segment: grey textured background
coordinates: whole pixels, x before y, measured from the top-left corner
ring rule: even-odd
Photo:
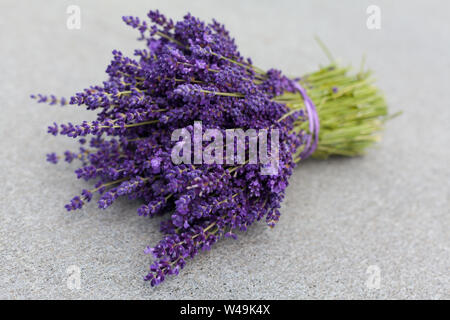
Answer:
[[[0,197],[0,298],[130,298],[134,299],[199,298],[450,298],[450,217],[449,125],[450,121],[450,1],[216,1],[10,1],[0,0],[0,92],[1,104],[0,127],[1,136]],[[144,45],[135,41],[137,34],[121,22],[121,16],[130,14],[144,17],[152,7],[178,20],[187,11],[208,20],[214,17],[225,23],[235,37],[242,53],[263,68],[277,67],[292,75],[301,75],[328,61],[312,38],[316,33],[343,62],[358,65],[363,54],[367,53],[367,65],[375,71],[379,85],[384,91],[392,111],[404,110],[404,114],[387,125],[383,141],[363,158],[307,161],[298,168],[291,180],[280,223],[272,231],[261,223],[235,241],[227,239],[189,263],[180,276],[171,278],[157,289],[142,281],[151,259],[143,253],[144,247],[159,241],[158,221],[138,217],[135,212],[138,204],[120,201],[104,212],[92,204],[80,212],[67,213],[62,206],[86,185],[74,177],[75,166],[63,164],[52,166],[44,161],[46,152],[63,150],[76,146],[73,140],[46,135],[46,126],[54,122],[77,122],[94,116],[75,107],[62,108],[36,104],[28,98],[30,93],[54,93],[65,96],[105,79],[104,71],[115,47],[130,55],[133,49]],[[81,7],[81,30],[67,30],[66,9],[72,3]],[[370,3],[381,7],[381,30],[368,30],[366,8]],[[72,265],[81,267],[81,290],[69,290],[66,269]],[[379,266],[381,273],[380,290],[368,289],[366,270],[371,265]]]

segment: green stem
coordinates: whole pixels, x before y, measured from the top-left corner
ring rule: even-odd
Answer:
[[[300,83],[307,91],[307,93],[314,103],[320,120],[320,126],[318,147],[312,156],[318,158],[326,158],[332,155],[351,156],[363,155],[367,147],[380,140],[379,133],[383,127],[384,121],[387,117],[387,107],[384,97],[374,85],[370,72],[360,72],[356,74],[349,74],[350,68],[344,68],[334,64],[329,65],[303,77]],[[278,102],[285,103],[289,110],[279,121],[297,111],[305,108],[302,96],[298,93],[286,93],[273,99]],[[308,132],[308,121],[298,121],[294,123],[294,132]],[[296,161],[301,161],[299,155],[304,147],[300,147],[294,156]]]

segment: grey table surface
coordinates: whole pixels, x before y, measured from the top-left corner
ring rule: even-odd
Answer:
[[[34,298],[101,299],[266,298],[285,299],[450,298],[450,158],[450,71],[450,2],[446,1],[188,1],[0,1],[0,11],[1,184],[0,197],[0,299]],[[367,65],[373,70],[393,112],[403,109],[404,115],[388,123],[381,143],[362,158],[306,161],[297,168],[291,180],[278,226],[271,230],[262,223],[254,226],[236,241],[228,239],[218,243],[214,249],[190,261],[180,276],[171,278],[158,288],[152,288],[142,280],[152,259],[142,249],[159,241],[158,221],[141,218],[136,213],[137,203],[119,201],[106,211],[101,211],[93,204],[78,212],[67,213],[62,206],[86,185],[74,177],[75,165],[52,165],[45,162],[46,152],[67,150],[77,145],[70,139],[46,135],[46,126],[54,122],[79,122],[94,115],[79,108],[38,105],[29,99],[29,93],[55,93],[64,97],[105,79],[104,71],[114,48],[129,54],[144,44],[136,42],[137,34],[121,22],[121,15],[145,16],[148,10],[157,8],[177,20],[188,12],[207,20],[214,18],[224,22],[236,39],[242,53],[263,68],[276,67],[292,75],[301,75],[328,61],[312,38],[317,33],[341,62],[358,66],[363,54],[367,54]],[[78,5],[81,10],[81,30],[69,30],[66,26],[68,5]],[[367,6],[377,4],[381,10],[381,30],[367,29]],[[73,275],[71,267],[80,268],[80,289],[68,285]]]

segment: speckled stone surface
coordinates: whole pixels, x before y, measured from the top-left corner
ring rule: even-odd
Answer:
[[[450,148],[450,22],[448,1],[180,1],[2,1],[0,13],[0,92],[1,104],[0,127],[0,178],[0,298],[129,299],[237,298],[316,299],[355,298],[450,298]],[[245,56],[251,56],[257,65],[264,68],[277,67],[292,75],[301,75],[328,61],[314,41],[312,35],[317,34],[342,61],[358,66],[363,54],[367,54],[367,65],[375,70],[379,85],[384,91],[392,111],[404,110],[404,114],[387,125],[383,141],[363,158],[305,161],[292,176],[279,225],[271,230],[261,223],[235,241],[227,239],[189,263],[180,276],[168,280],[160,287],[152,288],[142,280],[151,261],[143,252],[146,245],[154,244],[159,240],[158,221],[141,218],[134,212],[139,204],[120,201],[104,212],[91,205],[79,212],[67,213],[62,206],[86,185],[74,178],[74,164],[53,166],[45,162],[45,153],[75,147],[74,140],[46,135],[46,126],[53,122],[80,121],[94,116],[77,108],[61,108],[36,104],[28,98],[30,93],[53,93],[66,96],[89,85],[101,82],[113,49],[120,49],[128,54],[144,44],[135,42],[137,34],[121,22],[121,15],[146,15],[149,8],[157,8],[173,18],[179,18],[188,11],[205,19],[217,18],[228,26]],[[68,30],[66,9],[71,3],[81,7],[81,30]],[[366,9],[372,3],[381,8],[381,30],[368,30]],[[75,265],[81,269],[81,289],[69,289],[67,269]],[[370,285],[374,275],[371,270],[379,271],[379,290]]]

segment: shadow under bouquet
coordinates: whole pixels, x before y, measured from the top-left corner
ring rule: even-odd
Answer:
[[[138,30],[147,48],[136,50],[134,58],[124,56],[120,51],[113,51],[113,58],[106,70],[108,78],[103,84],[89,87],[68,99],[42,95],[31,95],[39,101],[52,104],[84,106],[98,115],[95,121],[78,124],[54,124],[47,129],[53,135],[61,134],[80,139],[79,151],[66,151],[63,155],[47,154],[47,160],[56,164],[61,158],[68,162],[79,160],[82,165],[75,171],[78,178],[96,181],[92,188],[83,190],[66,205],[68,211],[79,209],[93,198],[93,194],[99,194],[98,205],[101,209],[108,208],[120,195],[142,202],[137,213],[142,216],[167,215],[160,228],[164,236],[158,244],[144,250],[153,255],[154,260],[145,279],[158,286],[168,275],[178,274],[186,262],[224,237],[236,238],[236,230],[245,231],[254,221],[265,220],[272,228],[280,217],[280,207],[289,178],[298,162],[310,157],[325,158],[333,155],[358,156],[376,140],[388,113],[385,100],[373,83],[369,71],[350,74],[350,69],[334,63],[295,79],[288,78],[276,69],[263,70],[253,65],[252,61],[242,57],[225,27],[215,21],[207,24],[189,14],[176,23],[156,11],[149,11],[150,24],[135,17],[123,17],[125,23]]]

